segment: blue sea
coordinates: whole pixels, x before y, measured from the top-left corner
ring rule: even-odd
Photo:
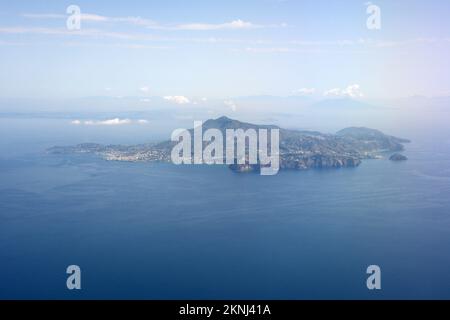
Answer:
[[[358,168],[333,170],[285,171],[271,177],[254,174],[237,174],[222,166],[175,166],[170,164],[109,162],[87,155],[48,155],[44,150],[51,146],[84,142],[133,143],[144,142],[144,128],[132,135],[119,132],[92,131],[81,135],[60,119],[2,119],[0,126],[0,299],[328,299],[450,299],[450,132],[444,125],[431,132],[418,126],[404,129],[402,135],[413,140],[404,153],[410,159],[405,162],[392,162],[386,159],[367,160]],[[66,288],[66,267],[78,264],[82,271],[82,289],[70,291]],[[366,268],[370,265],[380,265],[382,290],[368,290]]]

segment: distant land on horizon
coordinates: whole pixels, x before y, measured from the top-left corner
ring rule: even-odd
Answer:
[[[205,108],[216,110],[220,115],[230,111],[230,101],[236,106],[238,111],[250,110],[256,107],[260,110],[274,110],[273,108],[292,111],[299,110],[327,110],[385,110],[401,108],[410,108],[429,110],[429,108],[446,111],[450,103],[450,96],[432,97],[419,96],[399,98],[375,98],[327,97],[293,95],[287,96],[265,95],[253,95],[249,96],[242,96],[222,98],[200,98],[186,97],[190,102],[183,105],[184,109],[195,110]],[[123,114],[124,106],[131,112],[145,112],[149,110],[164,112],[169,109],[176,110],[180,106],[175,102],[169,101],[159,96],[125,96],[121,97],[113,96],[89,96],[85,97],[76,97],[64,99],[24,98],[0,98],[0,116],[7,117],[23,117],[27,116],[42,117],[48,116],[67,117],[77,115],[90,117],[96,113],[102,114],[109,113],[115,114],[119,113]]]
[[[409,140],[387,135],[378,130],[362,127],[351,127],[343,129],[334,134],[326,134],[315,131],[305,131],[284,129],[274,125],[260,125],[243,122],[223,116],[216,119],[209,119],[202,124],[203,130],[214,128],[219,130],[225,135],[226,129],[279,129],[280,135],[280,169],[308,170],[307,169],[354,167],[359,166],[362,160],[380,158],[383,152],[398,152],[404,150],[404,144],[410,142]],[[170,141],[165,141],[158,143],[131,145],[103,145],[95,143],[85,143],[72,146],[56,146],[46,150],[52,154],[84,154],[88,153],[97,155],[108,161],[149,162],[171,162],[171,151],[176,142]],[[259,171],[259,165],[250,165],[231,165],[230,168],[238,172]]]

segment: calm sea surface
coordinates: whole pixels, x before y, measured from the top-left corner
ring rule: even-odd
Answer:
[[[0,161],[0,298],[79,298],[224,299],[399,298],[450,298],[450,134],[428,135],[414,130],[408,137],[415,141],[407,147],[408,162],[395,163],[385,160],[367,160],[358,169],[289,171],[270,177],[253,174],[237,174],[221,166],[178,166],[158,164],[107,162],[91,156],[64,156],[46,155],[42,150],[54,144],[71,144],[88,140],[65,130],[65,124],[50,124],[2,119]],[[82,272],[82,290],[75,292],[66,289],[66,267],[72,264],[80,265]],[[380,265],[382,272],[382,290],[375,292],[366,289],[366,267],[372,264]],[[30,125],[39,126],[41,135],[30,133]],[[133,143],[116,139],[109,137],[109,142]],[[108,141],[107,137],[96,136],[100,142]],[[134,142],[143,142],[142,136],[137,135]]]

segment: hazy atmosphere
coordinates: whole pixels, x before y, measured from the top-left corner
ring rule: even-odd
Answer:
[[[450,72],[450,1],[419,1],[232,0],[224,1],[0,1],[0,262],[0,299],[450,299],[450,233]],[[270,178],[252,173],[263,169],[261,162],[253,164],[235,162],[218,165],[174,165],[173,157],[174,129],[195,127],[194,121],[204,121],[200,127],[216,129],[221,133],[231,129],[279,129],[279,172]],[[83,290],[66,289],[66,268],[73,264],[83,269]],[[366,287],[367,267],[374,264],[382,270],[382,289]]]

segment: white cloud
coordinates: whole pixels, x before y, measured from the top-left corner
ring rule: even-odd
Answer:
[[[149,123],[149,121],[145,119],[141,119],[135,120],[128,119],[112,118],[114,119],[100,120],[87,120],[83,121],[79,120],[75,120],[71,121],[71,124],[75,125],[96,126],[115,126],[119,125],[140,124],[145,124]]]
[[[108,17],[102,16],[95,14],[86,14],[82,13],[81,16],[81,20],[84,21],[104,22],[108,21],[109,19]]]
[[[228,29],[230,30],[259,28],[264,27],[287,27],[286,22],[278,25],[263,26],[239,19],[223,23],[190,23],[174,25],[171,26],[158,23],[154,21],[137,16],[117,17],[110,17],[96,14],[86,13],[81,13],[81,21],[124,23],[155,29],[164,30],[188,30],[197,31],[220,30]],[[47,13],[24,13],[22,17],[34,19],[67,19],[67,15]]]
[[[102,120],[87,120],[83,122],[84,125],[104,125],[108,126],[123,125],[130,124],[133,122],[129,119],[125,119],[115,118],[114,119]],[[75,123],[77,124],[81,124],[81,122],[78,120],[74,120],[79,122]]]
[[[294,93],[295,94],[303,96],[309,95],[313,95],[315,92],[316,91],[315,88],[300,88],[302,89],[295,90]]]
[[[263,26],[258,25],[238,19],[239,20],[234,20],[230,22],[222,23],[218,24],[200,23],[183,24],[175,26],[173,29],[180,30],[191,30],[202,31],[215,30],[232,29],[230,30],[237,29],[245,29],[260,28]]]
[[[100,22],[109,22],[126,23],[134,25],[145,26],[151,26],[157,24],[153,21],[136,16],[118,17],[110,17],[96,14],[86,13],[81,13],[81,21]],[[33,19],[67,19],[68,15],[47,13],[26,13],[21,15],[23,17]]]
[[[67,18],[67,15],[60,14],[44,13],[25,13],[21,15],[21,16],[25,18],[38,19],[62,19]]]
[[[147,93],[151,90],[150,89],[148,86],[144,86],[139,89],[141,92]]]
[[[241,39],[207,38],[175,38],[156,36],[151,34],[145,33],[110,31],[104,30],[84,28],[80,30],[68,30],[65,28],[55,28],[33,27],[16,26],[14,27],[0,27],[0,33],[9,34],[65,35],[76,36],[83,36],[97,38],[110,38],[124,40],[155,41],[169,41],[176,42],[183,41],[209,43],[221,42],[262,44],[261,39],[245,41]],[[360,38],[353,40],[315,41],[294,40],[279,42],[283,46],[277,47],[250,47],[241,49],[249,52],[274,53],[296,53],[309,52],[301,48],[306,47],[311,47],[316,50],[334,46],[342,47],[353,46],[361,46],[373,48],[388,48],[398,46],[427,45],[439,43],[449,44],[450,38],[417,38],[391,41]],[[94,14],[82,14],[82,20],[93,22],[106,22],[110,23],[117,22],[127,23],[147,28],[163,30],[196,30],[200,31],[211,30],[221,30],[228,29],[232,30],[262,28],[286,27],[286,23],[266,25],[260,25],[238,19],[230,22],[222,23],[194,23],[171,25],[166,25],[150,20],[139,17],[110,17]],[[41,14],[29,13],[21,15],[26,18],[53,19],[67,19],[67,15],[45,13]],[[144,48],[156,48],[167,49],[167,47],[149,47],[143,44],[130,45],[130,47],[135,49]]]
[[[324,92],[324,96],[341,96],[342,94],[342,90],[339,88],[335,88],[327,90]]]
[[[224,104],[229,107],[230,107],[230,108],[233,112],[237,110],[237,106],[234,101],[230,100],[226,100],[225,102],[224,100]]]
[[[31,27],[22,27],[0,27],[0,33],[5,34],[26,34],[43,35],[66,36],[81,36],[95,38],[109,38],[123,40],[132,40],[153,41],[170,40],[166,39],[147,34],[132,33],[122,32],[104,31],[96,29],[91,29],[85,28],[78,30],[69,30],[65,28],[53,28]]]
[[[363,97],[363,93],[360,91],[360,87],[358,84],[354,84],[349,86],[343,91],[344,95],[346,95],[352,98]]]
[[[348,85],[345,89],[336,88],[330,89],[324,92],[324,96],[325,96],[331,97],[329,96],[341,97],[358,98],[364,96],[360,89],[360,87],[358,84]]]
[[[178,104],[189,104],[190,102],[190,101],[187,97],[183,96],[165,96],[164,99],[171,102]]]

